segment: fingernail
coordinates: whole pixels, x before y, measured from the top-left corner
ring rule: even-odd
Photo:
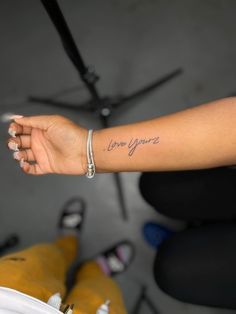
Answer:
[[[13,137],[15,138],[16,136],[16,131],[11,128],[8,129],[8,134]]]
[[[18,153],[17,151],[13,153],[13,158],[16,160],[20,161],[19,151]]]
[[[6,123],[4,122],[9,122],[11,120],[10,117],[13,116],[13,113],[6,112],[4,113],[0,116],[0,118],[1,122]]]
[[[14,142],[11,142],[11,140],[8,144],[9,149],[15,151],[19,151],[18,144]]]
[[[23,118],[23,116],[21,115],[13,115],[9,117],[12,121],[13,120]]]
[[[24,159],[21,159],[20,162],[20,167],[23,168],[24,164]]]

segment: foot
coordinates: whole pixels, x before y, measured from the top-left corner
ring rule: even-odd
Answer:
[[[67,201],[63,207],[59,221],[59,226],[58,226],[61,233],[66,234],[78,235],[81,231],[83,225],[85,213],[85,203],[83,199],[76,197]]]
[[[102,270],[106,275],[112,276],[124,272],[131,263],[134,257],[134,247],[132,243],[128,241],[123,241],[103,252],[95,259],[98,264]]]
[[[166,239],[173,235],[174,231],[171,230],[164,226],[157,223],[151,222],[147,222],[149,223],[144,224],[143,229],[143,234],[144,238],[149,245],[156,249],[158,249],[162,242]]]

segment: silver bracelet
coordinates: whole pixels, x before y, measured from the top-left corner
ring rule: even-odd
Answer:
[[[92,129],[88,131],[87,146],[87,170],[86,177],[89,178],[93,178],[95,174],[96,170],[93,156],[92,141],[93,131]]]

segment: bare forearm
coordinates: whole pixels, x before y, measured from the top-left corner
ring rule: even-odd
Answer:
[[[157,171],[172,170],[195,169],[213,167],[236,164],[236,98],[227,98],[170,115],[151,120],[129,125],[100,130],[94,133],[94,157],[98,172],[129,171]]]

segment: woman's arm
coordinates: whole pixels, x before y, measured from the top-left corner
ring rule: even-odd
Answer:
[[[95,132],[94,137],[94,153],[97,170],[102,172],[125,171],[152,171],[193,169],[213,167],[236,164],[236,98],[227,98],[221,100],[189,109],[173,114],[151,120],[129,125],[106,129]]]
[[[236,164],[236,98],[227,98],[155,119],[137,123],[95,131],[93,137],[93,151],[97,172],[140,171],[158,171],[208,168]],[[82,174],[86,173],[86,150],[87,130],[60,116],[36,116],[17,119],[10,126],[11,131],[16,132],[16,138],[12,138],[8,141],[17,143],[20,150],[17,154],[18,160],[23,158],[22,167],[25,172],[33,174],[55,173]],[[29,165],[29,156],[36,165]]]

